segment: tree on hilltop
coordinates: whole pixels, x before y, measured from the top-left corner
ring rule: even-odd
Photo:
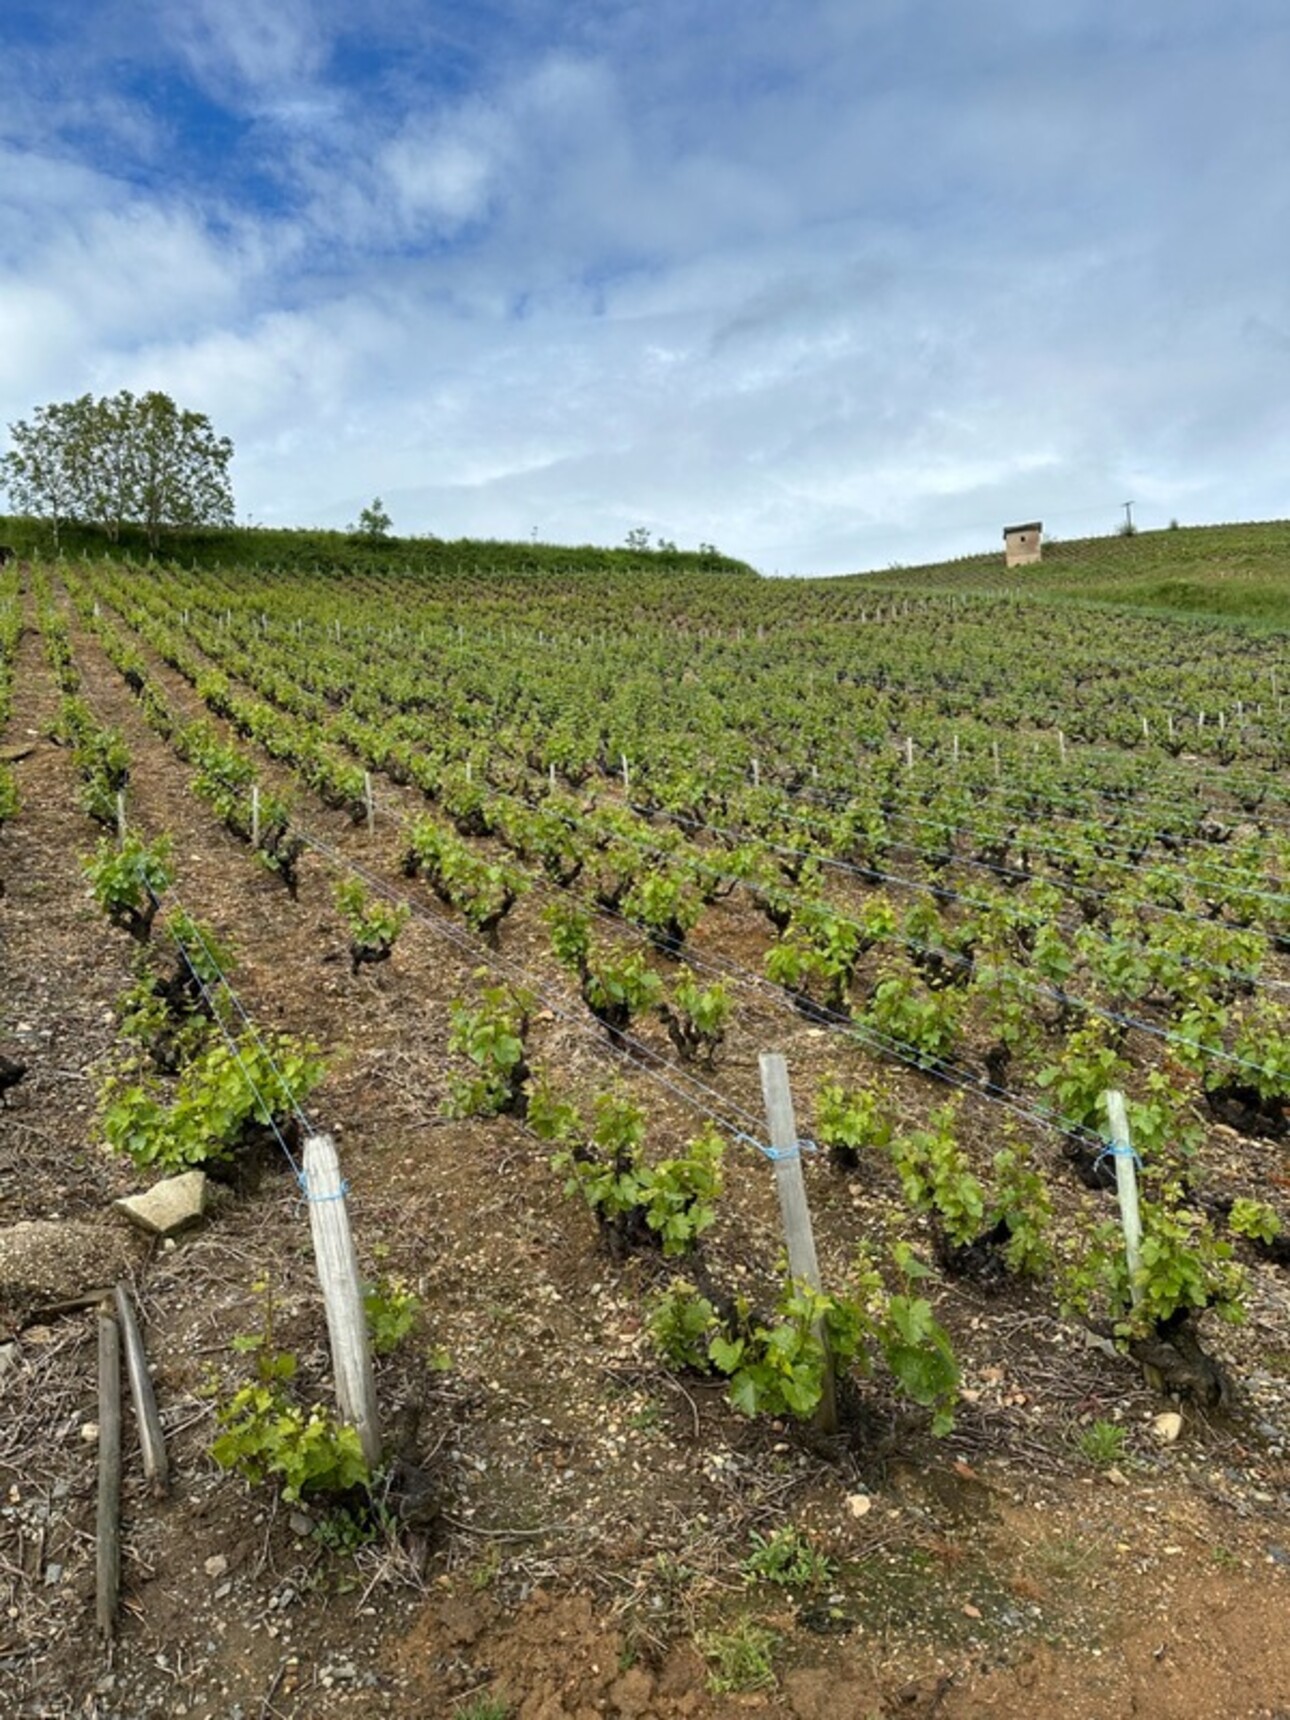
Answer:
[[[51,521],[56,551],[62,522],[99,525],[115,543],[125,523],[143,528],[154,551],[165,528],[233,524],[234,506],[228,471],[234,448],[229,438],[216,436],[206,415],[177,407],[169,395],[153,390],[137,398],[128,390],[98,401],[90,395],[37,408],[31,418],[10,425],[11,447],[0,459],[0,478],[16,511]]]
[[[351,528],[352,535],[368,539],[383,540],[389,536],[392,521],[385,509],[381,498],[377,495],[370,505],[363,508],[360,512],[357,525]]]

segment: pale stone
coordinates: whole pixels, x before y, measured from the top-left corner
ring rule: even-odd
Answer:
[[[115,1202],[115,1207],[134,1223],[151,1234],[165,1238],[172,1236],[201,1221],[205,1211],[207,1178],[202,1171],[194,1170],[158,1183],[143,1194],[124,1198]]]
[[[204,1569],[207,1575],[213,1579],[223,1576],[228,1567],[228,1560],[224,1555],[218,1554],[207,1558],[204,1563]]]
[[[1183,1428],[1183,1418],[1176,1410],[1159,1414],[1153,1421],[1152,1430],[1155,1438],[1162,1443],[1168,1444],[1177,1441]]]
[[[852,1516],[858,1519],[864,1517],[872,1508],[873,1502],[872,1497],[866,1494],[852,1494],[847,1497],[847,1506]]]

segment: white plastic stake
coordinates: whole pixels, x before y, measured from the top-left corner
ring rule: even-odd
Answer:
[[[630,779],[628,762],[625,754],[620,754],[621,774],[622,774],[624,797],[630,797]]]
[[[1059,757],[1063,765],[1066,761],[1067,757],[1067,752],[1066,739],[1063,731],[1058,730],[1057,734]]]
[[[802,1168],[800,1144],[797,1132],[786,1061],[782,1053],[760,1053],[759,1066],[771,1146],[775,1152],[774,1171],[792,1278],[805,1284],[818,1293],[822,1287]],[[825,1349],[826,1363],[821,1400],[816,1417],[816,1425],[825,1433],[836,1432],[838,1423],[834,1374],[822,1325],[817,1325],[816,1333]]]
[[[304,1147],[305,1190],[318,1275],[324,1299],[338,1406],[342,1419],[357,1430],[366,1461],[374,1468],[380,1460],[380,1437],[369,1339],[363,1302],[363,1291],[347,1212],[346,1187],[341,1177],[336,1147],[328,1135],[311,1135]]]
[[[912,769],[914,761],[914,743],[912,737],[907,736],[905,742],[904,750],[905,754],[905,764],[907,769]]]
[[[1142,1296],[1137,1280],[1141,1267],[1141,1223],[1135,1165],[1123,1091],[1107,1090],[1104,1095],[1114,1156],[1118,1195],[1130,1282],[1132,1302],[1136,1305]]]

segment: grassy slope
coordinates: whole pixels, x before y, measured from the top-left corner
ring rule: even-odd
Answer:
[[[374,539],[314,528],[284,529],[237,527],[166,531],[156,556],[185,566],[265,568],[312,573],[319,570],[359,573],[388,569],[450,573],[492,571],[508,574],[555,574],[618,571],[733,573],[754,577],[754,570],[732,557],[687,551],[668,551],[477,540],[444,540],[428,537]],[[60,541],[64,556],[96,557],[106,554],[144,561],[150,557],[144,532],[127,526],[114,546],[98,528],[64,524]],[[43,521],[0,515],[0,540],[25,556],[53,556],[52,529]]]
[[[1098,605],[1275,628],[1290,628],[1290,520],[1266,523],[1185,528],[1046,544],[1043,563],[1036,567],[1006,571],[1001,551],[928,566],[803,582],[813,587],[848,586],[861,577],[875,590],[996,591],[1022,589],[1054,602]],[[732,558],[684,552],[640,552],[599,547],[423,538],[364,540],[335,531],[235,528],[167,534],[160,556],[188,565],[363,572],[389,568],[446,573],[493,571],[514,574],[661,573],[736,573],[751,577],[753,570]],[[106,552],[148,559],[142,533],[127,531],[115,549],[97,529],[66,527],[62,533],[64,554],[97,556]],[[51,553],[50,530],[41,522],[0,516],[0,539],[25,555]]]
[[[1263,626],[1290,627],[1290,521],[1186,528],[1049,544],[1039,567],[1004,569],[1002,553],[870,576],[875,586],[967,591],[1024,589],[1059,602],[1106,604],[1159,613],[1241,621]]]

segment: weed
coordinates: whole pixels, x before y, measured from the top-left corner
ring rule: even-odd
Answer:
[[[703,1632],[696,1639],[697,1645],[709,1664],[708,1687],[714,1694],[721,1694],[770,1688],[776,1683],[771,1661],[771,1654],[776,1642],[775,1633],[745,1616],[725,1630]]]
[[[754,1531],[751,1538],[753,1549],[740,1567],[745,1579],[751,1581],[762,1580],[787,1587],[819,1587],[830,1581],[833,1574],[832,1561],[812,1547],[805,1534],[790,1523],[765,1537]]]
[[[1080,1451],[1091,1462],[1100,1467],[1109,1467],[1121,1461],[1125,1454],[1126,1430],[1116,1423],[1099,1418],[1080,1431],[1077,1441]]]
[[[489,1696],[478,1696],[468,1700],[464,1705],[454,1710],[453,1720],[508,1720],[511,1713],[510,1704],[503,1699]]]

